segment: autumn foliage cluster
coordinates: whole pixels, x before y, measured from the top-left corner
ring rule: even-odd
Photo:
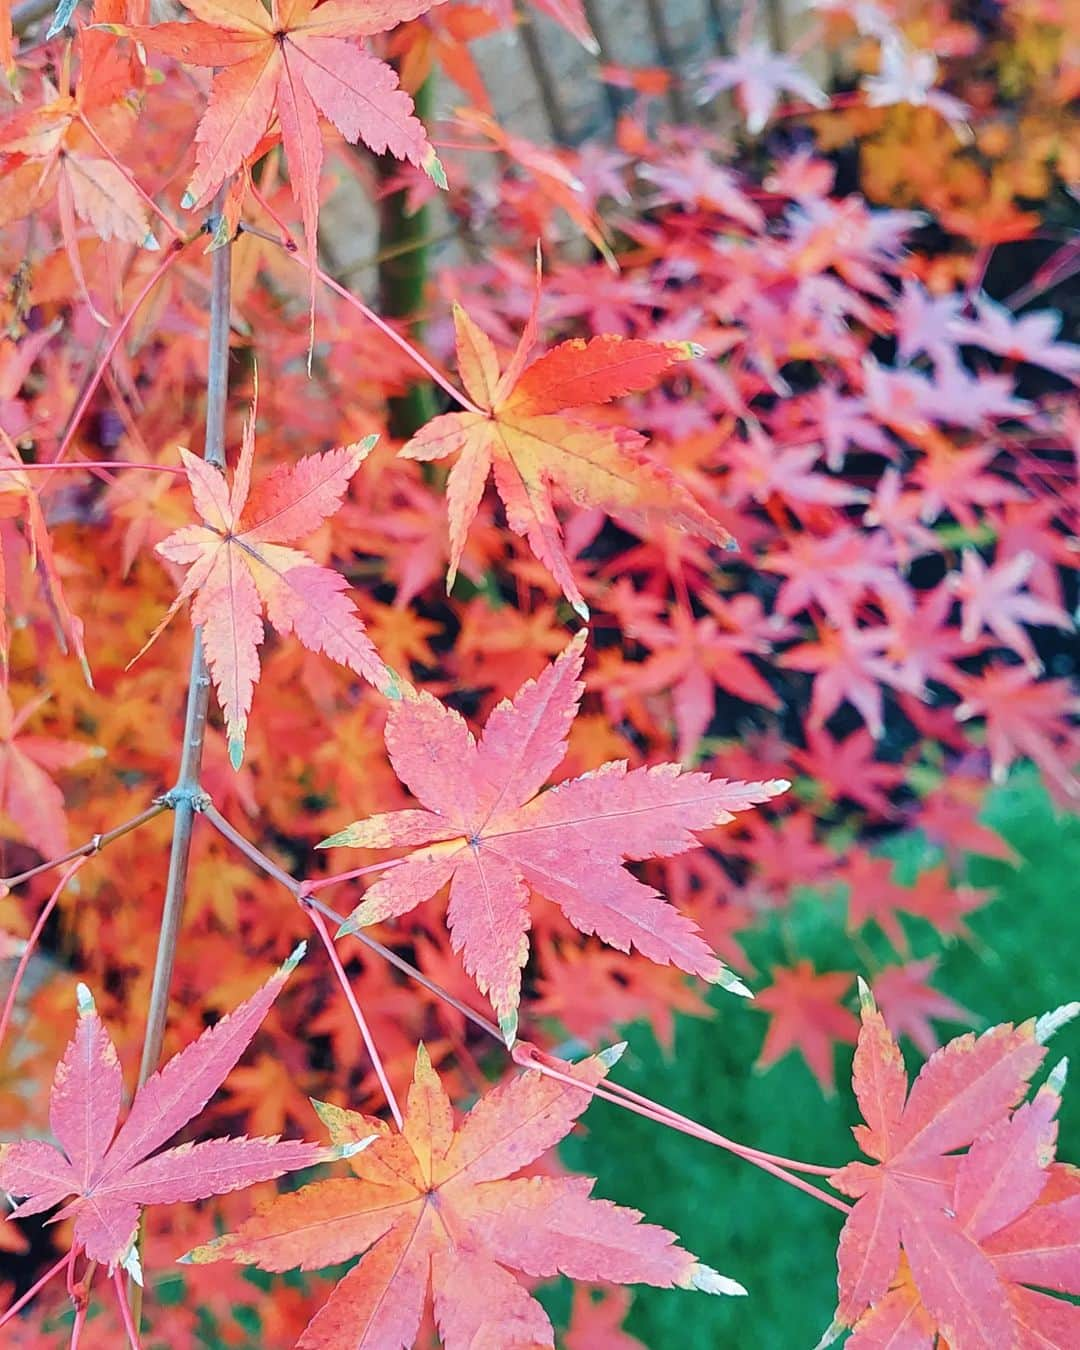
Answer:
[[[1080,799],[1074,635],[1080,357],[1057,308],[1080,257],[1064,233],[1080,160],[1068,107],[1080,91],[1065,5],[1043,0],[955,9],[935,0],[819,0],[786,53],[773,50],[751,5],[725,51],[681,73],[597,65],[621,111],[610,144],[539,145],[497,119],[485,83],[484,40],[519,22],[557,23],[594,46],[580,1],[263,0],[62,0],[55,14],[0,2],[0,575],[0,835],[0,1191],[10,1198],[3,1345],[519,1348],[556,1343],[535,1288],[561,1274],[588,1287],[652,1283],[676,1299],[753,1294],[753,1274],[728,1262],[721,1203],[712,1248],[699,1254],[562,1167],[555,1149],[596,1097],[758,1166],[764,1205],[781,1179],[838,1211],[837,1336],[856,1350],[1080,1346],[1080,1173],[1054,1158],[1064,1062],[1044,1064],[1047,1042],[1079,1009],[1016,1008],[1014,1022],[940,1043],[938,1022],[975,1025],[911,943],[916,926],[952,943],[991,896],[965,884],[963,856],[1013,857],[979,815],[988,786],[1030,760],[1063,811]],[[831,1092],[837,1045],[854,1046],[857,1161],[781,1158],[687,1118],[619,1086],[620,1027],[642,1019],[670,1046],[674,1014],[763,1021],[762,1070],[794,1051]],[[754,969],[740,941],[811,887],[844,897],[851,961],[824,971],[793,946],[784,966]],[[579,1298],[559,1340],[572,1350],[626,1350],[610,1294]],[[337,268],[342,223],[365,197],[383,212],[369,267]],[[915,827],[940,849],[941,863],[903,882],[877,844]],[[413,254],[418,286],[406,304],[392,264]],[[672,80],[700,119],[671,121]],[[927,1061],[909,1080],[898,1038]]]

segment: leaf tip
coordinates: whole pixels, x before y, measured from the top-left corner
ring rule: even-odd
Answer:
[[[197,200],[193,194],[189,191],[185,191],[181,199],[181,207],[186,210],[192,209],[195,205]]]
[[[584,600],[580,598],[571,600],[571,604],[574,611],[584,623],[588,623],[590,619],[590,610]]]
[[[861,1012],[865,1015],[877,1013],[877,1006],[873,994],[869,986],[860,975],[857,981],[860,1006]]]
[[[437,154],[432,147],[425,157],[422,166],[423,170],[440,189],[448,190],[448,181],[444,167]]]
[[[225,1241],[225,1237],[219,1237],[198,1246],[177,1259],[179,1264],[198,1265],[212,1263],[218,1259],[218,1252]]]
[[[1053,1068],[1048,1076],[1045,1086],[1059,1098],[1062,1094],[1066,1083],[1069,1064],[1068,1057],[1063,1057]]]
[[[747,1289],[738,1282],[721,1274],[703,1263],[695,1262],[687,1276],[686,1287],[713,1295],[736,1296],[747,1296]]]
[[[362,1139],[350,1141],[335,1146],[331,1151],[331,1157],[336,1160],[343,1160],[348,1159],[365,1150],[378,1139],[379,1135],[373,1134]]]
[[[96,1011],[96,1006],[92,993],[86,984],[79,982],[76,986],[76,993],[77,1009],[80,1016],[93,1015]]]
[[[708,977],[708,982],[724,989],[728,992],[743,998],[753,999],[754,995],[748,986],[732,971],[726,965],[720,964],[719,970],[712,976]]]
[[[379,690],[386,698],[394,702],[401,702],[404,697],[404,691],[400,680],[396,672],[389,667],[385,667],[385,679]]]
[[[628,1042],[621,1041],[598,1052],[596,1057],[607,1071],[620,1061],[628,1046]]]
[[[294,949],[281,968],[281,973],[285,976],[289,976],[306,954],[307,946],[307,941],[301,941]]]
[[[840,1335],[846,1330],[846,1324],[835,1317],[822,1335],[814,1350],[824,1350],[835,1342]]]
[[[318,842],[315,846],[318,849],[326,849],[348,845],[352,827],[350,826],[333,834]]]
[[[357,921],[356,916],[354,911],[339,927],[335,935],[336,940],[337,939],[357,933],[361,925]]]
[[[499,1028],[508,1050],[512,1050],[517,1036],[518,1024],[518,1017],[516,1009],[499,1016]]]
[[[1037,1019],[1035,1026],[1035,1040],[1040,1044],[1045,1044],[1059,1030],[1080,1015],[1080,1001],[1073,1001],[1048,1012]]]
[[[230,735],[228,739],[228,755],[230,763],[234,771],[239,771],[242,765],[244,756],[244,736],[242,731],[238,734]]]

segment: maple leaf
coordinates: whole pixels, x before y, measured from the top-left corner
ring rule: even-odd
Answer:
[[[1042,666],[1030,637],[1020,624],[1047,625],[1066,631],[1074,629],[1073,621],[1063,608],[1047,600],[1020,590],[1036,562],[1035,555],[1023,550],[1011,558],[988,567],[975,549],[964,550],[961,573],[951,575],[952,586],[962,605],[962,638],[969,643],[974,641],[985,625],[1000,641],[1020,656],[1034,676],[1042,673]]]
[[[559,1141],[589,1104],[590,1093],[530,1070],[507,1081],[480,1099],[458,1129],[450,1101],[423,1045],[419,1047],[401,1133],[374,1118],[317,1102],[316,1107],[338,1145],[371,1140],[370,1146],[349,1162],[355,1177],[321,1182],[280,1197],[233,1232],[195,1249],[183,1260],[198,1264],[230,1259],[271,1271],[318,1268],[363,1254],[308,1325],[296,1350],[405,1350],[414,1345],[430,1277],[439,1332],[447,1350],[466,1350],[470,1347],[553,1346],[552,1328],[544,1311],[509,1272],[514,1268],[531,1277],[636,1282],[730,1294],[746,1292],[677,1246],[671,1232],[641,1221],[641,1214],[589,1196],[594,1182],[582,1177],[511,1177]],[[586,1085],[600,1081],[622,1047],[575,1065],[569,1073]]]
[[[810,961],[801,960],[792,968],[772,968],[773,984],[759,993],[753,1006],[771,1016],[771,1022],[756,1065],[760,1069],[766,1069],[795,1048],[799,1050],[823,1090],[830,1095],[835,1091],[835,1073],[833,1047],[836,1042],[855,1044],[859,1024],[854,1015],[841,1001],[851,986],[853,977],[850,972],[815,972]]]
[[[230,490],[221,471],[186,450],[180,451],[194,502],[204,523],[176,530],[155,547],[157,554],[188,569],[177,598],[140,653],[146,650],[184,602],[191,598],[192,627],[201,627],[207,662],[225,715],[230,759],[235,769],[242,763],[247,721],[259,672],[258,648],[263,639],[263,607],[272,626],[284,637],[293,632],[305,647],[330,656],[391,696],[397,695],[396,679],[378,656],[346,591],[349,585],[339,573],[317,565],[307,553],[283,545],[313,532],[341,503],[350,480],[374,445],[376,437],[278,466],[251,492],[255,409],[245,425],[241,454]]]
[[[396,72],[355,41],[386,31],[429,10],[438,0],[274,0],[269,11],[258,0],[183,0],[195,22],[145,25],[105,25],[113,34],[129,36],[147,48],[189,64],[216,68],[207,108],[195,132],[196,167],[183,202],[191,208],[205,203],[225,180],[251,159],[276,118],[288,159],[294,196],[301,208],[310,261],[314,264],[323,153],[320,113],[349,141],[412,162],[445,187],[445,175],[408,94],[399,88]]]
[[[579,505],[595,505],[630,521],[662,520],[727,548],[731,539],[669,471],[643,456],[644,437],[629,428],[597,425],[569,411],[652,388],[673,366],[697,354],[690,343],[625,339],[611,335],[565,341],[525,367],[537,335],[538,280],[533,310],[509,364],[501,370],[492,340],[456,305],[454,315],[459,373],[476,410],[436,416],[401,449],[402,456],[425,462],[461,452],[446,482],[451,545],[447,587],[453,586],[470,521],[475,516],[489,475],[493,473],[511,530],[525,537],[537,558],[549,569],[578,613],[585,619],[589,613],[571,570],[550,496],[555,485]]]
[[[961,101],[934,88],[938,74],[938,62],[933,52],[911,49],[898,33],[889,33],[881,42],[881,66],[878,75],[866,78],[863,83],[869,107],[886,107],[899,103],[933,108],[966,140],[971,140],[971,134],[965,123],[972,110]]]
[[[159,246],[150,230],[147,206],[130,173],[117,160],[90,119],[92,114],[105,115],[113,139],[118,131],[129,137],[135,124],[131,107],[122,101],[129,88],[128,64],[107,49],[112,45],[104,34],[83,30],[77,40],[82,72],[73,93],[61,95],[49,81],[41,83],[45,100],[39,107],[22,107],[0,125],[0,174],[5,182],[0,209],[0,226],[36,213],[55,198],[64,243],[76,278],[81,281],[82,273],[75,222],[76,217],[88,224],[102,240],[116,239],[155,251]]]
[[[706,62],[703,68],[705,79],[699,94],[699,101],[705,103],[722,91],[735,88],[751,134],[756,135],[763,130],[773,112],[781,92],[790,92],[817,109],[828,107],[829,98],[813,79],[789,56],[772,51],[765,41],[755,39],[734,56]]]
[[[1014,1110],[1045,1055],[1044,1041],[1080,1010],[1076,1003],[1036,1021],[996,1026],[977,1039],[965,1034],[931,1056],[910,1089],[898,1047],[868,991],[862,987],[862,1025],[855,1056],[853,1083],[865,1124],[853,1128],[856,1139],[873,1164],[853,1162],[831,1176],[831,1185],[857,1200],[839,1239],[838,1313],[822,1345],[837,1331],[879,1311],[900,1287],[909,1308],[917,1302],[954,1350],[1072,1342],[1021,1336],[1025,1325],[1079,1323],[1075,1310],[1024,1287],[1028,1283],[1069,1293],[1078,1291],[1076,1252],[1080,1243],[1075,1202],[1061,1202],[1053,1189],[1045,1205],[1037,1204],[1050,1183],[1056,1128],[1053,1122],[1064,1072],[1056,1071],[1032,1101]],[[933,1334],[911,1345],[933,1347]],[[867,1338],[863,1345],[887,1343]]]
[[[317,1145],[266,1138],[220,1138],[155,1152],[205,1106],[242,1054],[303,953],[303,946],[252,996],[170,1060],[138,1089],[124,1122],[117,1131],[123,1088],[119,1058],[86,986],[78,985],[78,1022],[75,1035],[57,1068],[50,1099],[49,1124],[58,1146],[39,1140],[17,1141],[0,1148],[0,1188],[26,1198],[8,1217],[41,1213],[74,1196],[54,1218],[74,1218],[73,1242],[90,1259],[110,1266],[128,1262],[142,1206],[169,1204],[225,1193],[342,1155]]]
[[[386,722],[386,744],[395,770],[423,807],[375,816],[352,824],[320,845],[377,848],[409,846],[413,851],[370,888],[341,931],[348,932],[407,912],[451,882],[448,918],[454,949],[462,952],[465,967],[491,999],[509,1043],[516,1031],[521,972],[528,954],[528,896],[532,890],[558,904],[574,926],[626,952],[632,946],[645,955],[744,994],[748,992],[709,949],[693,923],[623,868],[624,860],[676,855],[697,844],[693,832],[726,822],[737,812],[765,801],[789,787],[783,779],[757,783],[730,782],[664,765],[628,771],[626,761],[614,761],[543,793],[539,790],[565,755],[569,730],[580,699],[585,637],[582,633],[550,667],[494,710],[478,744],[460,715],[426,693],[395,704]]]
[[[1080,345],[1056,341],[1063,317],[1053,309],[1015,317],[1009,309],[982,293],[974,298],[976,320],[954,318],[949,329],[951,336],[959,342],[975,344],[1006,359],[1034,364],[1055,372],[1063,378],[1075,380],[1080,374]]]
[[[1026,755],[1040,767],[1055,798],[1068,803],[1080,798],[1080,779],[1073,770],[1080,754],[1077,734],[1067,719],[1080,713],[1080,699],[1067,679],[1034,682],[1027,667],[992,665],[976,676],[964,676],[958,681],[964,697],[955,715],[961,722],[976,716],[984,716],[993,782],[1004,783],[1010,765],[1018,755]]]
[[[680,760],[691,760],[714,715],[716,687],[733,696],[777,710],[781,705],[776,695],[744,653],[764,655],[769,649],[766,637],[777,641],[786,634],[779,621],[766,615],[756,597],[742,594],[727,600],[704,594],[701,601],[709,613],[698,619],[681,607],[672,610],[665,623],[648,614],[626,620],[625,632],[653,649],[650,658],[627,667],[617,689],[633,689],[645,693],[671,689]]]
[[[980,822],[979,813],[985,794],[985,786],[977,777],[953,772],[918,804],[918,826],[933,843],[945,850],[950,862],[955,864],[962,854],[975,854],[997,859],[1015,866],[1019,864],[1020,857],[1007,841],[991,827]]]
[[[861,728],[841,741],[834,740],[824,729],[808,726],[805,733],[807,745],[805,750],[792,749],[791,760],[832,800],[846,799],[858,803],[871,813],[887,819],[897,814],[888,795],[904,782],[906,770],[900,765],[882,762],[875,758],[876,745],[867,728]]]
[[[895,1038],[906,1034],[925,1057],[930,1057],[941,1044],[929,1021],[932,1017],[974,1026],[978,1020],[972,1013],[927,983],[937,966],[938,958],[933,956],[904,965],[888,967],[879,972],[872,983],[872,992],[888,1028]]]

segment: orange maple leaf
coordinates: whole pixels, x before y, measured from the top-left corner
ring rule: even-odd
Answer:
[[[579,1177],[511,1177],[559,1141],[589,1104],[591,1093],[529,1070],[484,1095],[457,1129],[451,1103],[421,1044],[401,1133],[377,1119],[318,1102],[316,1108],[338,1146],[375,1141],[348,1160],[355,1177],[322,1181],[277,1198],[237,1230],[193,1250],[183,1260],[198,1264],[230,1259],[271,1271],[318,1268],[361,1255],[298,1340],[297,1350],[404,1350],[415,1345],[430,1276],[439,1333],[448,1350],[470,1347],[551,1346],[554,1338],[548,1316],[509,1270],[541,1278],[563,1274],[575,1279],[674,1286],[718,1294],[744,1294],[742,1286],[697,1261],[662,1227],[641,1222],[641,1213],[590,1197],[593,1181]],[[599,1082],[618,1055],[618,1050],[592,1057],[570,1070],[584,1085]]]
[[[346,139],[415,163],[443,187],[446,178],[421,122],[413,115],[413,100],[399,88],[396,73],[357,42],[426,12],[437,0],[311,0],[273,0],[269,11],[257,0],[183,0],[196,22],[108,26],[111,32],[132,37],[148,48],[189,64],[216,67],[209,103],[196,131],[196,168],[183,202],[191,208],[208,200],[219,186],[253,156],[276,117],[288,159],[293,192],[301,208],[309,256],[314,263],[323,151],[319,114],[329,119]]]
[[[446,482],[451,543],[448,588],[453,585],[468,530],[492,471],[512,531],[525,537],[538,559],[549,569],[578,613],[586,620],[589,612],[571,571],[550,495],[554,485],[578,504],[597,506],[631,521],[662,520],[728,548],[732,538],[667,469],[643,456],[644,437],[629,428],[597,425],[570,411],[652,388],[673,366],[698,354],[691,343],[636,340],[609,335],[564,342],[525,367],[537,337],[537,301],[510,362],[502,371],[493,343],[460,306],[454,308],[458,369],[475,410],[437,416],[402,448],[401,456],[425,462],[461,452]]]

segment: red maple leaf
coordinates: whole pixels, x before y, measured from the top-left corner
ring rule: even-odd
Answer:
[[[872,992],[890,1031],[895,1038],[906,1034],[926,1058],[931,1056],[941,1043],[929,1022],[932,1017],[974,1026],[978,1019],[966,1009],[926,983],[938,965],[938,957],[929,957],[906,965],[886,967],[873,979]]]
[[[230,1259],[272,1271],[316,1268],[361,1256],[302,1334],[296,1350],[406,1350],[415,1344],[430,1280],[439,1332],[448,1350],[554,1345],[547,1314],[509,1271],[545,1278],[561,1274],[588,1281],[637,1282],[730,1294],[746,1292],[679,1247],[670,1231],[641,1222],[641,1213],[590,1197],[593,1181],[578,1177],[512,1177],[560,1140],[590,1103],[590,1093],[530,1070],[509,1080],[481,1098],[458,1128],[450,1101],[421,1044],[401,1133],[377,1119],[321,1103],[317,1107],[336,1144],[371,1143],[349,1162],[355,1177],[318,1182],[276,1199],[237,1230],[194,1250],[184,1260],[198,1264]],[[609,1052],[576,1065],[570,1073],[587,1085],[599,1082],[618,1053]]]
[[[715,826],[787,789],[783,780],[754,783],[730,782],[664,765],[628,771],[625,761],[615,761],[545,792],[539,791],[566,753],[566,738],[580,699],[584,633],[540,676],[494,710],[478,745],[461,716],[425,693],[393,705],[386,726],[387,747],[396,772],[423,807],[378,815],[351,825],[321,845],[378,848],[408,846],[413,850],[368,890],[342,930],[346,932],[404,914],[451,882],[448,917],[453,943],[483,992],[489,995],[509,1042],[515,1036],[522,969],[527,958],[530,890],[556,902],[575,926],[626,952],[632,946],[643,954],[739,992],[747,992],[701,938],[695,925],[623,868],[624,860],[674,855],[697,845],[693,832]]]
[[[1022,658],[1033,675],[1041,674],[1042,666],[1029,635],[1022,624],[1053,626],[1065,631],[1073,630],[1073,623],[1068,613],[1057,604],[1021,590],[1036,561],[1035,555],[1024,552],[988,568],[974,548],[963,553],[962,572],[951,577],[954,591],[962,603],[962,636],[965,642],[972,643],[985,626],[1006,646]]]
[[[757,1061],[758,1068],[766,1069],[792,1050],[799,1051],[824,1091],[831,1094],[835,1089],[834,1046],[837,1042],[855,1044],[859,1025],[853,1013],[841,1001],[850,989],[853,977],[850,972],[815,972],[810,961],[801,960],[793,968],[772,968],[773,984],[759,993],[752,1006],[770,1015],[772,1019]]]
[[[1009,766],[1018,756],[1028,756],[1042,771],[1052,794],[1059,800],[1069,804],[1080,797],[1080,780],[1073,769],[1080,758],[1080,738],[1068,719],[1080,712],[1080,697],[1065,678],[1034,683],[1027,667],[993,664],[976,676],[962,675],[956,680],[964,699],[955,712],[961,722],[977,716],[984,717],[993,781],[1004,783]]]
[[[879,760],[875,758],[876,746],[869,730],[862,727],[841,741],[834,740],[824,728],[808,727],[806,731],[807,749],[792,751],[791,758],[819,788],[823,788],[832,800],[846,799],[860,804],[870,812],[887,819],[897,814],[888,794],[905,782],[904,766]]]

